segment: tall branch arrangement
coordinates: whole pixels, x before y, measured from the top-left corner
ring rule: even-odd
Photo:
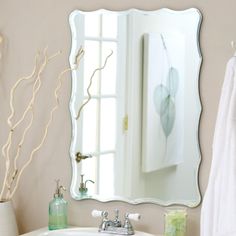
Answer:
[[[12,87],[10,91],[10,99],[9,104],[10,110],[10,114],[7,119],[8,133],[5,144],[2,147],[1,151],[5,166],[5,173],[4,173],[2,185],[0,185],[0,201],[4,201],[12,199],[19,185],[19,182],[25,170],[29,166],[36,154],[45,142],[49,128],[53,120],[54,113],[59,108],[59,93],[62,86],[62,82],[64,75],[73,70],[77,70],[85,51],[81,47],[75,57],[74,65],[61,71],[57,77],[57,83],[54,94],[55,105],[51,109],[49,118],[43,130],[43,134],[40,139],[39,143],[34,147],[27,157],[25,163],[19,165],[18,161],[21,156],[21,152],[22,148],[25,143],[25,139],[31,128],[34,120],[35,101],[42,84],[42,74],[49,63],[61,53],[60,50],[54,54],[49,56],[46,48],[41,52],[36,52],[34,66],[31,73],[27,76],[19,78]],[[15,98],[15,93],[20,84],[29,80],[34,80],[32,87],[31,97],[27,104],[25,109],[18,119],[13,119],[16,115],[14,102]],[[97,71],[105,68],[108,59],[112,53],[107,56],[103,67],[95,69],[90,78],[90,83],[87,90],[89,95],[89,90],[91,86],[93,77]],[[18,142],[17,147],[13,147],[12,142],[13,138],[16,133],[20,137],[20,141]],[[81,111],[88,102],[87,100],[86,104],[82,104],[78,113],[78,120]],[[24,130],[20,133],[16,130],[21,124]],[[24,128],[24,121],[29,121],[26,126]]]

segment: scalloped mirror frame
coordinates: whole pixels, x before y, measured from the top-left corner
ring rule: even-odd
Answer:
[[[125,198],[121,196],[116,196],[112,197],[102,198],[98,195],[94,195],[91,197],[81,199],[78,195],[77,190],[75,190],[79,188],[80,178],[80,174],[78,170],[78,164],[75,159],[75,151],[77,150],[78,140],[78,124],[74,118],[76,113],[75,104],[79,104],[75,96],[83,96],[77,93],[76,89],[78,85],[76,72],[72,72],[72,89],[71,94],[70,107],[72,123],[72,139],[71,144],[70,153],[72,168],[72,175],[71,186],[70,190],[72,198],[76,200],[81,200],[92,199],[103,202],[118,201],[126,202],[131,204],[150,203],[157,204],[162,206],[181,205],[192,207],[197,207],[201,202],[201,196],[199,184],[199,170],[201,162],[201,154],[199,140],[199,126],[202,108],[200,97],[199,87],[200,73],[202,62],[202,55],[201,55],[199,39],[200,33],[200,29],[202,21],[202,15],[200,11],[195,8],[191,8],[181,11],[177,11],[165,8],[157,10],[153,11],[144,11],[135,9],[131,9],[126,11],[121,11],[117,13],[122,14],[128,14],[133,11],[141,13],[154,14],[158,13],[165,12],[169,14],[187,14],[191,13],[196,15],[198,23],[196,35],[196,43],[198,51],[198,64],[196,70],[197,72],[195,76],[198,78],[198,85],[196,89],[198,96],[197,101],[198,105],[198,109],[196,123],[196,142],[198,155],[198,159],[196,169],[194,174],[195,178],[196,189],[197,195],[194,200],[186,200],[184,199],[176,201],[172,200],[171,201],[151,198],[137,198],[133,199]],[[77,34],[76,26],[74,21],[74,17],[79,13],[84,14],[87,12],[83,11],[76,10],[71,13],[69,19],[71,28],[72,36],[72,43],[71,52],[69,60],[71,66],[73,66],[74,60],[75,55],[77,50],[76,46]],[[97,12],[101,13],[106,12],[115,12],[103,9],[98,10],[92,12]]]

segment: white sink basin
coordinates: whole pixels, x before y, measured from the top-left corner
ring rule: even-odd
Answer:
[[[58,230],[50,231],[37,235],[40,236],[107,236],[107,234],[99,233],[98,232],[96,229],[92,228],[70,228],[68,229]]]
[[[118,236],[117,234],[113,234],[99,233],[97,228],[69,228],[67,229],[59,230],[49,231],[38,234],[36,235],[39,236],[107,236],[109,235]],[[154,236],[151,234],[143,233],[143,232],[136,231],[135,234],[135,236]]]

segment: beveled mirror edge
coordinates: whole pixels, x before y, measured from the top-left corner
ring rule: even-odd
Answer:
[[[119,11],[111,10],[103,8],[95,10],[89,11],[79,10],[79,9],[72,11],[69,17],[69,20],[74,17],[77,13],[85,14],[90,13],[102,13],[107,12],[111,13],[128,14],[131,12],[136,12],[143,13],[154,14],[161,11],[165,11],[170,13],[181,14],[185,12],[195,12],[200,16],[198,17],[202,18],[202,15],[199,9],[192,7],[193,8],[189,8],[181,10],[176,10],[168,8],[162,8],[155,10],[143,10],[135,8],[131,8],[127,10],[123,10]]]
[[[192,207],[196,207],[200,205],[202,201],[202,196],[200,188],[200,169],[202,161],[202,157],[200,141],[200,124],[203,107],[201,99],[200,86],[200,76],[201,72],[202,64],[203,59],[201,50],[201,46],[200,40],[201,42],[200,34],[201,26],[203,18],[202,14],[201,14],[200,10],[199,10],[195,8],[199,16],[198,25],[197,31],[196,40],[198,51],[199,58],[198,71],[198,75],[197,73],[198,79],[198,84],[197,82],[198,88],[197,86],[198,96],[199,109],[198,120],[197,133],[198,147],[198,151],[199,159],[197,168],[196,179],[196,185],[198,189],[198,200],[195,205],[195,206]]]
[[[175,205],[179,205],[194,208],[198,206],[201,202],[202,198],[200,189],[199,178],[199,173],[202,159],[201,158],[201,152],[199,134],[199,130],[202,111],[202,106],[199,87],[200,81],[200,77],[202,62],[202,55],[200,45],[200,32],[202,21],[202,15],[199,9],[195,8],[191,8],[182,10],[174,10],[167,8],[162,8],[157,10],[153,10],[149,11],[132,8],[124,11],[115,11],[104,9],[100,9],[92,11],[75,10],[70,13],[69,20],[71,31],[71,50],[69,58],[69,62],[72,67],[73,61],[72,57],[74,53],[73,52],[73,42],[75,39],[75,26],[73,20],[76,14],[80,13],[84,14],[88,13],[101,12],[108,12],[113,13],[127,14],[132,11],[144,13],[154,14],[161,11],[165,11],[169,13],[180,14],[187,12],[194,12],[198,17],[198,23],[196,35],[196,41],[198,52],[198,57],[199,62],[197,71],[198,87],[196,88],[198,91],[198,101],[199,107],[197,123],[197,140],[199,160],[196,169],[196,183],[198,195],[195,201],[184,200],[170,201],[163,201],[159,199],[147,198],[128,199],[122,197],[102,198],[95,195],[92,197],[82,198],[84,199],[79,198],[74,190],[76,187],[76,179],[78,176],[77,163],[74,156],[74,149],[75,131],[76,123],[73,114],[75,112],[72,105],[74,100],[74,95],[73,91],[75,80],[74,76],[72,76],[71,91],[71,96],[69,106],[71,114],[72,130],[72,136],[70,150],[70,154],[72,169],[72,173],[70,191],[71,197],[75,200],[81,200],[79,201],[88,200],[93,200],[101,202],[114,202],[118,201],[136,205],[139,204],[156,204],[165,207]]]
[[[183,206],[191,208],[194,208],[198,206],[201,201],[201,199],[198,200],[198,202],[194,201],[194,202],[186,200],[178,201],[179,202],[171,201],[163,201],[159,199],[147,198],[141,198],[133,199],[135,200],[119,197],[115,197],[104,199],[103,199],[100,197],[92,196],[94,197],[81,198],[77,197],[75,193],[74,192],[70,194],[74,200],[83,201],[89,200],[93,200],[104,203],[109,202],[122,202],[134,205],[147,204],[154,204],[165,207],[174,206],[176,205]]]

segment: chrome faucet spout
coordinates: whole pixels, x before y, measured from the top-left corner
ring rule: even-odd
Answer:
[[[108,227],[114,227],[114,222],[110,220],[106,220],[108,221],[103,221],[100,228],[102,228],[100,229],[105,231]]]

